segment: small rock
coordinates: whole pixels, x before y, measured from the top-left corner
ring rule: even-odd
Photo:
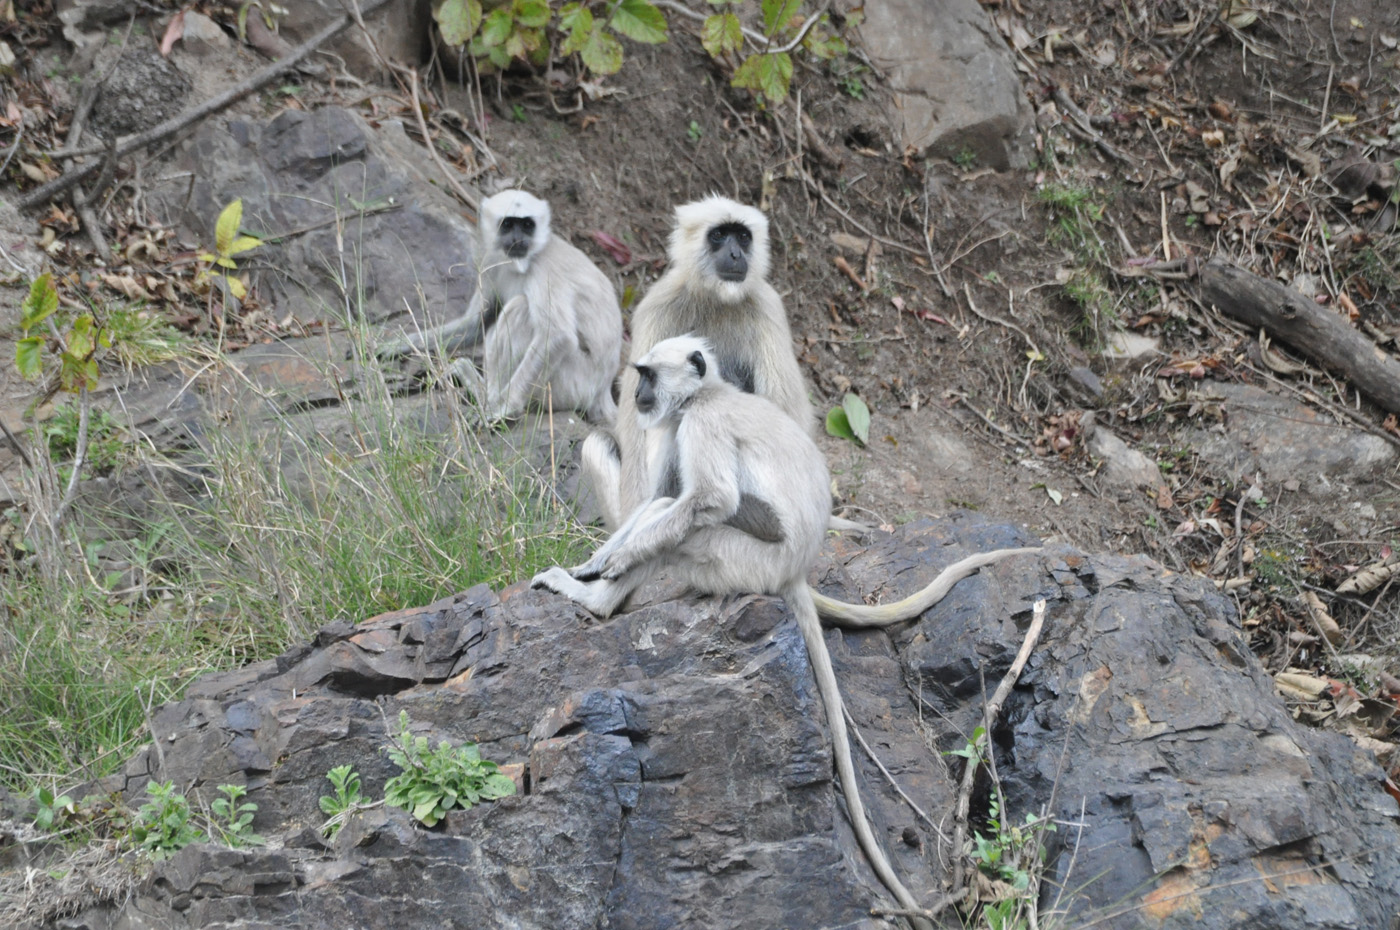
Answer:
[[[1115,361],[1133,363],[1160,352],[1159,340],[1153,337],[1127,332],[1116,332],[1110,336],[1107,346],[1103,352],[1105,358]]]
[[[1095,428],[1088,440],[1088,452],[1104,462],[1099,476],[1105,485],[1120,491],[1132,492],[1142,489],[1155,490],[1163,485],[1160,472],[1155,462],[1140,452],[1131,448],[1108,429],[1101,426]]]
[[[1068,371],[1071,386],[1077,388],[1092,400],[1097,401],[1101,400],[1103,396],[1103,387],[1102,380],[1092,370],[1085,366],[1076,366]]]
[[[229,37],[212,19],[190,9],[185,15],[181,44],[190,52],[201,53],[230,48],[231,44]]]

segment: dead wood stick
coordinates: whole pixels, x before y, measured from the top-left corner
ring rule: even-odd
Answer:
[[[479,200],[467,192],[457,180],[450,169],[439,154],[424,119],[418,91],[418,77],[415,69],[403,69],[409,74],[412,100],[412,108],[427,151],[439,168],[451,191],[460,200],[474,212],[480,210]],[[475,223],[477,219],[474,214],[471,218]]]
[[[1273,336],[1325,366],[1339,372],[1361,392],[1389,412],[1400,413],[1400,363],[1354,329],[1336,313],[1291,289],[1238,268],[1223,260],[1211,259],[1202,268],[1200,274],[1201,300],[1224,314],[1253,328],[1262,327]]]
[[[980,725],[982,732],[973,743],[976,758],[969,759],[962,778],[956,805],[952,854],[954,869],[952,888],[954,892],[965,888],[965,858],[962,848],[966,839],[971,795],[983,746],[990,748],[989,736],[998,719],[1002,705],[1012,690],[1040,637],[1046,613],[1046,604],[1043,598],[1034,602],[1032,619],[1018,654],[985,708]]]
[[[147,145],[161,140],[196,122],[225,108],[266,85],[290,69],[354,21],[350,14],[344,14],[320,30],[282,59],[271,64],[220,94],[148,130],[119,140],[115,150],[116,157],[121,157]],[[41,205],[67,190],[97,170],[102,162],[92,162],[67,173],[30,191],[18,200],[18,206],[24,210]],[[362,14],[371,14],[387,4],[390,0],[369,0],[362,9]],[[68,156],[97,154],[103,151],[102,147],[63,153]]]

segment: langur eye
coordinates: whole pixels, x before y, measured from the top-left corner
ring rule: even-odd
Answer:
[[[639,377],[644,381],[651,380],[654,376],[652,369],[644,365],[637,364],[633,366],[638,373]]]
[[[722,244],[725,238],[725,233],[718,226],[710,230],[707,237],[712,246],[718,246]]]
[[[533,233],[535,229],[535,221],[531,218],[526,217],[521,219],[519,222],[522,230],[528,233]]]
[[[753,238],[747,229],[742,229],[737,232],[737,237],[741,245],[747,250]]]

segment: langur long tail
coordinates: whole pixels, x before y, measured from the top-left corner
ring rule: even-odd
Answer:
[[[926,587],[912,595],[894,603],[879,605],[857,605],[835,600],[809,589],[811,600],[818,615],[832,625],[849,629],[877,628],[916,618],[946,596],[956,583],[981,568],[1014,556],[1043,551],[1037,547],[996,550],[967,557],[947,567]]]
[[[860,846],[876,874],[903,908],[918,911],[923,907],[899,879],[871,829],[860,794],[851,753],[843,703],[810,588],[800,582],[783,596],[795,615],[807,649],[811,666],[819,688],[832,736],[835,761],[852,826]],[[932,923],[923,918],[910,917],[916,930],[932,930]]]

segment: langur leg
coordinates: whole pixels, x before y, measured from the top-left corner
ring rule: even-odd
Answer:
[[[617,529],[623,522],[621,499],[621,455],[617,439],[613,433],[605,430],[596,430],[585,439],[581,451],[581,467],[583,480],[592,488],[601,515],[606,527],[612,530]]]
[[[497,370],[488,357],[486,373],[490,398],[490,412],[497,418],[507,418],[522,413],[533,400],[546,401],[552,372],[551,366],[565,364],[581,350],[572,340],[572,335],[531,317],[524,296],[511,299],[502,310],[497,326],[506,328],[502,333],[510,333],[517,346],[523,338],[528,338],[528,343],[513,371]]]
[[[650,578],[652,572],[646,569],[632,573],[616,580],[600,579],[590,582],[583,582],[576,579],[564,569],[556,566],[536,575],[531,582],[532,588],[551,590],[580,604],[594,614],[605,618],[611,616],[641,584]]]

